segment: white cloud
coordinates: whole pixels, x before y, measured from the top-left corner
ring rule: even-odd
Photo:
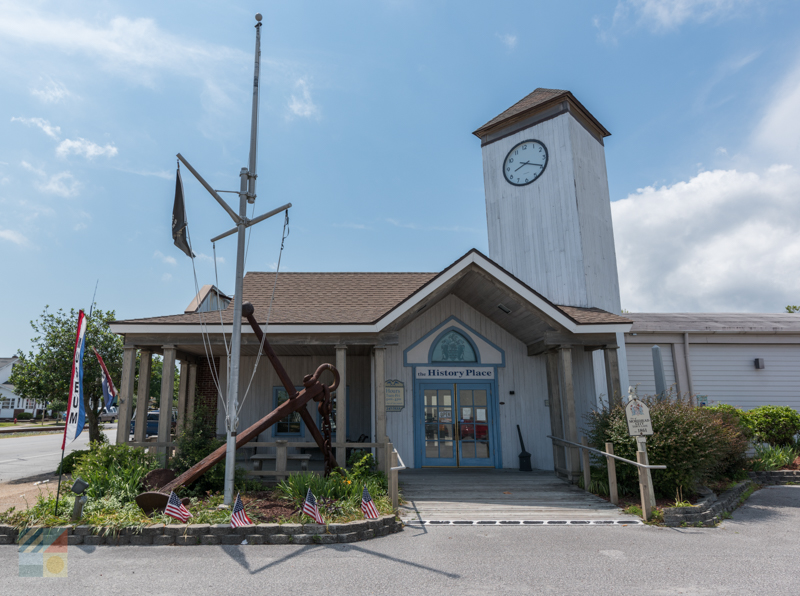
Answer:
[[[497,36],[500,40],[507,48],[508,50],[512,50],[516,47],[517,43],[517,36],[510,34],[497,34]]]
[[[41,190],[61,196],[66,197],[71,197],[77,195],[80,189],[81,185],[67,170],[54,175],[44,182],[37,185]]]
[[[759,150],[775,160],[785,161],[791,159],[794,164],[800,160],[800,119],[796,116],[800,110],[800,59],[795,66],[769,96],[775,98],[766,108],[764,116],[755,129],[753,135],[753,142]]]
[[[60,127],[51,125],[50,122],[42,118],[34,117],[35,118],[12,117],[10,122],[20,122],[27,125],[34,125],[39,127],[43,132],[52,138],[58,140],[60,133]]]
[[[618,5],[625,4],[629,5],[631,9],[638,13],[639,21],[658,29],[670,29],[675,28],[689,21],[702,23],[714,18],[730,16],[751,0],[621,0]]]
[[[156,250],[154,253],[153,257],[159,259],[166,264],[173,265],[177,265],[177,262],[175,258],[171,256],[165,255],[160,251]]]
[[[80,222],[73,227],[74,231],[81,231],[87,228],[87,224],[83,222]]]
[[[20,246],[28,244],[28,239],[22,234],[16,231],[12,230],[8,230],[0,229],[0,239],[9,241]]]
[[[164,273],[161,277],[162,282],[168,282],[172,280],[172,275],[169,273]]]
[[[800,214],[796,202],[796,190],[800,185],[800,175],[792,166],[772,166],[760,173],[723,170],[703,172],[685,182],[659,188],[648,187],[612,204],[623,308],[636,312],[717,312],[722,311],[779,312],[786,304],[796,303],[800,292]]]
[[[319,108],[313,101],[311,97],[309,85],[305,79],[301,78],[295,82],[295,89],[299,91],[299,96],[292,94],[288,105],[291,115],[287,118],[294,116],[306,118],[320,118],[320,113]]]
[[[403,228],[421,231],[429,231],[477,233],[481,234],[486,231],[473,228],[469,228],[461,226],[421,226],[415,223],[404,223],[392,218],[387,218],[386,221],[393,226]]]
[[[211,263],[214,261],[213,257],[199,252],[196,256],[198,260]],[[217,256],[216,260],[218,264],[225,264],[225,261],[224,257]]]
[[[43,179],[35,184],[42,191],[65,197],[71,197],[77,195],[81,187],[81,185],[68,170],[49,176],[44,170],[34,167],[29,162],[21,161],[22,167]]]
[[[99,156],[113,157],[118,154],[117,148],[110,144],[103,146],[97,144],[80,137],[75,140],[66,139],[60,143],[56,149],[56,154],[60,157],[65,157],[72,153],[79,155],[83,155],[89,159]]]
[[[69,97],[73,97],[73,94],[61,83],[50,79],[47,85],[39,89],[31,89],[30,91],[33,96],[36,97],[44,103],[57,103],[62,100]]]

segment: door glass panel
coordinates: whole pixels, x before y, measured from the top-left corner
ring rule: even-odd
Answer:
[[[449,424],[440,424],[439,427],[439,437],[442,439],[452,439],[454,436],[453,425]]]
[[[438,458],[439,455],[438,450],[438,441],[434,441],[428,440],[430,441],[426,441],[426,457],[431,458]]]
[[[438,411],[439,415],[439,421],[443,423],[452,423],[453,419],[452,414],[452,410],[448,408],[442,408]]]
[[[475,409],[476,419],[475,417],[476,422],[487,422],[487,412],[486,408],[477,408]]]
[[[475,443],[470,441],[466,441],[461,443],[461,454],[463,458],[475,458]]]
[[[435,422],[437,419],[437,409],[432,407],[425,408],[425,418],[426,422]]]
[[[488,425],[477,424],[479,425],[475,425],[475,438],[479,440],[488,440]]]
[[[489,446],[488,442],[479,441],[474,444],[475,445],[476,455],[477,458],[489,458]]]
[[[474,390],[473,395],[474,393],[474,404],[477,406],[487,406],[487,392],[484,390]]]
[[[475,429],[474,425],[470,424],[460,424],[460,437],[462,440],[467,439],[475,439],[474,435]]]
[[[425,406],[436,406],[437,400],[437,394],[436,390],[425,390],[424,394]]]
[[[448,407],[452,405],[452,399],[450,391],[445,391],[447,392],[439,392],[442,394],[441,397],[441,405],[445,406],[449,406]]]
[[[440,458],[452,458],[454,455],[453,449],[454,445],[453,441],[442,441],[440,448]]]
[[[464,422],[470,422],[473,420],[472,415],[472,408],[470,407],[462,407],[461,410],[461,421]]]
[[[426,439],[431,440],[438,439],[438,425],[434,424],[426,424],[425,429]]]
[[[471,406],[473,402],[473,396],[472,398],[473,390],[459,390],[459,402],[461,406]]]

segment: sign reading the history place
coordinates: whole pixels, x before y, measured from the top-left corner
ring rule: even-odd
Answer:
[[[650,417],[649,409],[646,404],[639,400],[634,398],[629,400],[626,406],[626,417],[630,436],[648,436],[653,435],[652,423]]]
[[[457,381],[464,380],[493,380],[495,377],[495,369],[492,367],[479,368],[459,367],[418,366],[416,369],[416,378],[428,380],[453,380]]]
[[[405,405],[404,388],[403,382],[398,380],[387,380],[384,385],[385,391],[385,412],[399,412],[403,410]]]

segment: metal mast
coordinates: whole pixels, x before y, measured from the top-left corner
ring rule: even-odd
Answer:
[[[237,253],[231,355],[231,359],[228,384],[227,415],[226,421],[227,431],[227,444],[224,489],[224,504],[231,504],[233,499],[235,465],[236,459],[236,438],[238,426],[238,402],[241,349],[241,329],[245,248],[246,212],[248,203],[254,203],[256,196],[255,192],[258,118],[260,43],[261,13],[256,15],[256,38],[249,160],[249,168],[241,168],[240,175],[239,211],[240,220],[237,226]]]

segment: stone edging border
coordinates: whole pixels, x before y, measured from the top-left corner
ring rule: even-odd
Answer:
[[[800,470],[778,470],[776,471],[747,472],[750,479],[762,485],[780,485],[800,483]]]
[[[68,533],[68,545],[84,545],[88,546],[107,545],[113,546],[128,545],[140,546],[153,545],[227,545],[302,544],[329,544],[357,542],[402,531],[404,525],[396,516],[384,515],[375,520],[361,520],[339,524],[261,524],[232,528],[227,524],[156,524],[139,529],[123,528],[115,533],[104,527],[80,526],[64,526]],[[12,526],[0,525],[0,544],[16,544],[19,536],[18,530]],[[41,526],[34,526],[27,529],[35,529]]]
[[[664,524],[669,527],[689,526],[698,525],[708,527],[715,527],[723,518],[723,514],[731,512],[737,508],[742,494],[748,490],[757,486],[752,480],[745,480],[737,484],[717,497],[710,490],[706,490],[706,497],[694,506],[690,507],[684,507],[664,508]]]

